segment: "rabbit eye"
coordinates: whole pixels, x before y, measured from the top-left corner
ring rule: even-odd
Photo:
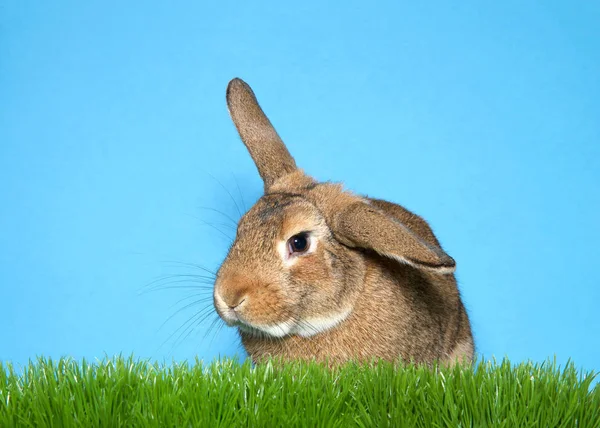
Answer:
[[[310,246],[310,239],[307,233],[301,233],[291,237],[288,241],[288,248],[290,253],[294,253],[298,254],[306,252]]]

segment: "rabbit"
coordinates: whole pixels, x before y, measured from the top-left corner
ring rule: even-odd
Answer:
[[[221,319],[229,326],[237,327],[245,350],[255,363],[271,358],[288,360],[313,360],[332,363],[381,360],[429,364],[473,361],[474,344],[469,320],[454,277],[455,262],[443,249],[425,220],[402,207],[387,201],[354,194],[344,190],[341,184],[316,181],[299,169],[258,102],[250,86],[236,77],[227,86],[226,99],[230,115],[263,180],[264,194],[239,221],[235,239],[216,276],[213,296],[214,306]]]

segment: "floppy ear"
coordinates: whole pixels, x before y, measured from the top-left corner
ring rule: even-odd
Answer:
[[[332,230],[336,239],[347,246],[370,249],[384,256],[392,258],[420,269],[432,271],[439,273],[452,273],[455,269],[455,261],[440,248],[425,242],[407,228],[404,224],[367,202],[355,202],[345,208],[335,216]]]
[[[229,112],[241,138],[248,150],[258,169],[266,190],[279,178],[297,170],[295,162],[267,117],[259,105],[251,87],[239,78],[231,80],[227,88],[226,98]]]

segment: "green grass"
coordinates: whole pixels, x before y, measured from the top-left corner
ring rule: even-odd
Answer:
[[[23,426],[89,427],[142,426],[184,427],[189,426],[223,427],[240,426],[276,427],[309,426],[378,426],[435,427],[439,426],[550,427],[567,426],[600,427],[600,385],[593,386],[593,374],[580,374],[571,363],[561,369],[553,363],[538,364],[482,363],[475,366],[431,369],[413,366],[397,367],[382,363],[375,365],[347,365],[331,371],[315,364],[297,363],[281,366],[269,363],[253,367],[248,363],[240,364],[234,361],[221,361],[206,365],[186,364],[160,365],[128,358],[115,358],[92,363],[63,359],[56,361],[40,359],[23,368],[18,375],[10,365],[0,364],[0,427]]]

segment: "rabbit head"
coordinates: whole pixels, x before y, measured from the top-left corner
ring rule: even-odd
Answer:
[[[219,315],[228,325],[239,327],[243,342],[250,354],[278,354],[277,349],[267,349],[270,343],[281,343],[282,339],[294,341],[309,340],[339,330],[352,318],[359,330],[367,318],[384,322],[390,310],[373,307],[370,314],[359,315],[370,304],[364,300],[394,299],[368,284],[393,281],[394,270],[408,268],[408,277],[420,271],[419,282],[437,278],[448,283],[452,300],[459,297],[452,290],[455,261],[444,252],[426,223],[419,217],[392,203],[360,196],[344,190],[340,184],[316,181],[297,168],[294,160],[259,105],[250,87],[240,79],[233,79],[227,89],[227,103],[231,117],[264,182],[264,194],[239,221],[235,240],[217,275],[214,292],[214,305]],[[336,354],[351,356],[351,349],[338,349]],[[361,352],[366,356],[378,347],[374,345]],[[284,349],[294,357],[290,342]],[[384,303],[396,307],[393,301]],[[399,300],[408,301],[400,295]]]

